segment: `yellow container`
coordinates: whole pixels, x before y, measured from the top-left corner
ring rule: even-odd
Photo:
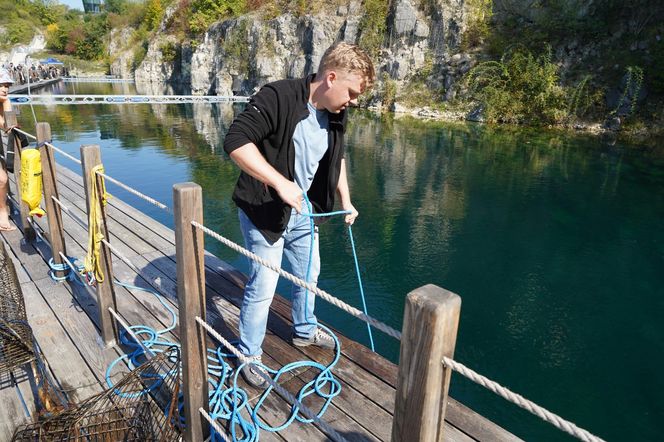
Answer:
[[[30,210],[29,215],[41,217],[46,213],[39,207],[42,199],[42,170],[40,156],[40,152],[36,149],[26,149],[21,152],[21,169],[20,178],[21,198],[28,206]]]

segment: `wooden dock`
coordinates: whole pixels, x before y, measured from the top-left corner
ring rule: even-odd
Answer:
[[[82,286],[69,282],[54,282],[49,275],[50,246],[44,241],[24,242],[21,230],[0,233],[15,265],[24,295],[29,321],[53,377],[69,402],[78,402],[105,389],[105,372],[109,364],[125,352],[118,346],[105,349],[100,336],[100,321],[96,298]],[[343,356],[332,372],[342,384],[341,394],[333,400],[323,418],[347,440],[388,441],[391,436],[398,367],[360,344],[339,335]],[[118,280],[139,286],[158,285],[167,296],[167,300],[174,309],[178,308],[176,279],[175,240],[173,231],[116,198],[112,198],[107,207],[107,219],[112,244],[152,281],[145,281],[119,259],[113,257],[113,271]],[[240,303],[246,276],[213,255],[205,253],[205,269],[207,322],[229,340],[236,339]],[[289,362],[305,359],[326,362],[332,357],[331,352],[315,348],[297,348],[290,344],[290,304],[283,298],[277,295],[272,305],[264,347],[263,363],[275,369]],[[519,439],[451,398],[447,406],[444,437],[449,441],[515,441]],[[3,379],[0,387],[0,441],[10,440],[15,428],[35,417],[35,386],[27,372],[18,376],[18,387],[25,401],[25,407],[12,383]],[[167,310],[150,294],[116,286],[117,312],[131,325],[143,324],[156,328],[167,327],[170,318]],[[86,198],[81,175],[58,165],[57,181],[60,200],[82,219],[86,219]],[[296,423],[277,433],[260,432],[261,440],[311,441],[330,440],[316,425]],[[87,232],[63,212],[67,255],[83,258],[87,245]],[[268,424],[279,424],[289,412],[288,404],[273,392],[259,415]],[[280,380],[285,389],[295,392],[312,377],[305,371]],[[245,386],[255,402],[262,392]],[[178,342],[178,328],[167,337]],[[37,221],[43,230],[48,231],[48,224],[42,219]],[[306,401],[307,405],[315,407],[316,402]]]
[[[55,77],[57,78],[41,79],[37,82],[32,82],[29,84],[15,84],[9,88],[9,95],[18,94],[26,94],[29,92],[33,92],[49,85],[57,83],[63,79],[60,77]]]

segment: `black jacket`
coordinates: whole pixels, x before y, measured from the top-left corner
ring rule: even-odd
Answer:
[[[236,149],[250,142],[254,143],[270,165],[290,180],[294,180],[295,148],[292,138],[296,125],[310,114],[307,106],[310,90],[310,84],[315,75],[299,79],[281,80],[266,85],[252,98],[246,108],[234,121],[229,129],[224,142],[224,150],[229,154]],[[290,219],[291,207],[284,203],[273,188],[267,186],[244,172],[241,172],[234,191],[233,198],[238,207],[242,209],[269,242],[275,242],[280,238]],[[339,178],[341,161],[343,157],[343,134],[345,129],[346,115],[345,110],[338,114],[329,114],[328,149],[320,162],[311,186],[307,194],[316,213],[333,211],[335,195]]]

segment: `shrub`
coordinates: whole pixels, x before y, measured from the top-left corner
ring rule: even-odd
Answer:
[[[193,35],[204,33],[211,24],[222,19],[236,17],[246,12],[247,8],[246,0],[192,0],[191,7],[192,14],[189,21],[189,27],[190,31]]]
[[[389,2],[382,0],[366,0],[363,2],[364,10],[364,14],[360,22],[359,29],[360,30],[359,45],[368,52],[371,57],[376,57],[383,42],[387,26],[387,17]]]
[[[392,80],[388,73],[384,72],[382,75],[382,105],[388,109],[392,107],[395,102],[396,98],[397,88],[396,81]]]
[[[483,105],[485,112],[485,117],[488,122],[493,122],[549,124],[562,122],[568,114],[568,101],[565,89],[558,84],[558,67],[551,61],[550,50],[537,57],[523,47],[516,47],[506,51],[499,61],[489,61],[479,64],[469,71],[465,78],[465,82],[470,88],[471,96]]]
[[[467,0],[468,13],[467,26],[465,31],[462,36],[461,46],[466,50],[479,46],[484,42],[489,34],[490,30],[489,24],[492,16],[493,0]]]
[[[160,46],[160,50],[162,55],[162,60],[165,62],[173,62],[177,60],[180,52],[180,46],[172,42],[166,42]]]

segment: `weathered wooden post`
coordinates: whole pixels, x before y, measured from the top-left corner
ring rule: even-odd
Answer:
[[[37,133],[37,141],[40,152],[42,171],[43,191],[49,228],[48,237],[51,247],[52,257],[55,264],[61,265],[64,261],[59,253],[66,255],[63,224],[61,209],[59,205],[53,201],[53,197],[59,200],[59,195],[57,187],[56,172],[56,165],[52,148],[44,144],[51,141],[51,129],[49,123],[37,123],[36,131]],[[65,271],[57,271],[53,273],[59,277],[64,276]]]
[[[6,152],[12,150],[14,153],[14,175],[16,183],[16,194],[20,209],[21,225],[24,237],[28,241],[32,241],[36,239],[36,233],[28,221],[30,211],[28,206],[21,198],[20,178],[21,172],[21,156],[22,148],[21,143],[15,132],[11,131],[8,135],[8,140],[6,148]],[[7,111],[4,116],[5,118],[5,128],[9,128],[18,125],[15,111]]]
[[[173,190],[175,234],[176,240],[177,287],[179,313],[180,340],[182,347],[184,411],[186,425],[184,437],[187,442],[203,441],[207,436],[209,426],[199,412],[200,408],[209,410],[207,371],[206,335],[194,318],[206,319],[204,257],[204,241],[203,232],[191,225],[192,220],[203,224],[202,191],[200,186],[194,183],[182,183],[174,185]]]
[[[116,341],[117,332],[115,320],[109,311],[110,307],[117,311],[113,279],[111,250],[103,242],[101,243],[100,264],[101,271],[104,275],[104,282],[97,281],[96,287],[97,299],[100,320],[101,336],[107,347],[114,345]],[[91,206],[95,203],[91,188],[91,179],[96,180],[96,186],[98,190],[96,197],[101,208],[101,231],[105,240],[110,242],[106,219],[106,211],[102,202],[103,197],[101,184],[102,179],[99,175],[92,176],[92,169],[96,166],[102,164],[99,145],[83,145],[80,149],[83,179],[86,196],[86,204],[88,219],[90,214]],[[92,228],[89,224],[88,229]]]
[[[444,421],[451,371],[442,364],[442,356],[453,358],[460,312],[461,299],[458,295],[434,285],[426,285],[409,293],[405,306],[392,433],[392,440],[396,442],[417,441],[432,441],[443,442]]]

